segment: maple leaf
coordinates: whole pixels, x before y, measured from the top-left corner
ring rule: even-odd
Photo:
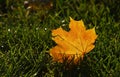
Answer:
[[[79,58],[83,58],[85,56],[83,55],[89,52],[95,47],[94,45],[95,39],[96,41],[97,36],[95,32],[95,28],[89,29],[87,31],[82,20],[78,21],[74,20],[71,18],[70,17],[70,22],[69,26],[70,30],[68,31],[63,30],[61,27],[55,30],[52,30],[52,34],[53,38],[52,38],[56,43],[57,45],[54,47],[50,49],[50,54],[53,58],[54,61],[57,61],[63,63],[65,58],[67,58],[68,61],[73,60],[74,63],[76,63],[81,59]]]

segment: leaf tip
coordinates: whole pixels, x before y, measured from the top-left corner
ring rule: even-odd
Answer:
[[[74,20],[71,18],[73,17],[68,17],[70,18],[70,21]]]

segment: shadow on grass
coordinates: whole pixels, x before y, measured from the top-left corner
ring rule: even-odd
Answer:
[[[66,64],[64,65],[63,63],[61,66],[60,65],[55,66],[58,67],[56,70],[55,71],[55,77],[90,77],[92,72],[94,71],[90,70],[93,68],[89,66],[91,65],[87,64],[89,63],[85,57],[83,61],[82,60],[80,64],[76,65],[72,65],[70,66]],[[57,66],[60,66],[61,67],[59,67]]]

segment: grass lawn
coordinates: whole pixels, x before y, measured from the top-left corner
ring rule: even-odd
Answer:
[[[34,12],[30,12],[27,16],[26,12],[28,11],[24,8],[24,1],[22,0],[1,0],[0,4],[0,73],[0,77],[120,77],[120,14],[120,1],[118,0],[64,0],[56,0],[53,2],[53,6],[51,9],[40,7]],[[71,17],[76,20],[78,20],[82,19],[86,25],[87,29],[95,27],[98,37],[95,43],[95,48],[89,53],[85,55],[83,60],[80,63],[80,64],[69,69],[66,69],[67,65],[63,63],[54,62],[53,63],[52,58],[49,54],[49,49],[55,46],[56,45],[54,41],[52,40],[51,31],[52,30],[60,27],[60,26],[66,30],[68,30],[69,21],[69,17]],[[6,4],[5,8],[1,5],[3,5]]]

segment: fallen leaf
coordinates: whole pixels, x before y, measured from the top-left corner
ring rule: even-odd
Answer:
[[[97,37],[95,30],[95,28],[89,29],[87,31],[82,20],[78,21],[74,20],[71,18],[70,17],[70,22],[69,26],[70,30],[68,31],[63,30],[61,27],[57,29],[53,30],[52,31],[52,37],[53,35],[52,39],[56,42],[57,45],[54,47],[50,49],[50,54],[53,58],[54,61],[57,61],[63,63],[66,58],[68,62],[72,60],[73,60],[74,63],[76,63],[81,59],[83,59],[84,55],[89,52],[95,47],[93,43],[94,43]]]

